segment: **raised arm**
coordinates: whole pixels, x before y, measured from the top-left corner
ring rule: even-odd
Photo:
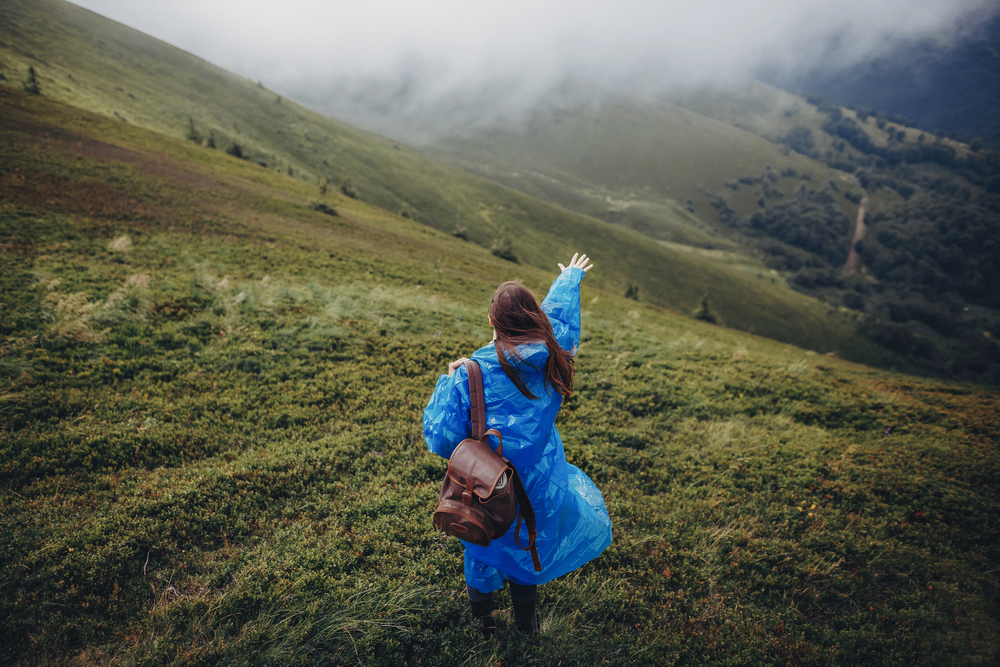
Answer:
[[[586,255],[575,254],[568,267],[559,262],[561,273],[552,284],[546,297],[540,306],[550,320],[556,340],[563,349],[574,354],[579,344],[581,326],[579,285],[584,276],[593,266]]]

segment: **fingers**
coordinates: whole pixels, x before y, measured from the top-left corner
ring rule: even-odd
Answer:
[[[590,258],[585,254],[575,253],[569,264],[569,268],[579,268],[586,272],[593,268],[593,264],[590,264]],[[561,272],[566,270],[567,267],[561,263],[557,263]]]
[[[448,364],[448,376],[451,376],[464,362],[469,359],[463,357]]]

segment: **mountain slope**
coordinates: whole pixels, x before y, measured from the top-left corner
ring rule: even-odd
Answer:
[[[879,371],[663,311],[595,288],[600,265],[582,283],[583,330],[574,388],[558,419],[567,457],[599,485],[614,525],[614,543],[597,560],[541,588],[541,632],[529,643],[512,626],[500,627],[498,642],[483,643],[464,597],[461,544],[441,536],[430,520],[447,462],[425,451],[420,414],[445,365],[490,340],[484,309],[497,282],[516,277],[541,294],[554,274],[500,260],[486,250],[341,194],[330,196],[336,217],[309,208],[314,186],[214,151],[40,97],[0,87],[0,542],[0,663],[169,665],[406,664],[704,664],[708,663],[898,665],[948,663],[995,664],[1000,653],[995,565],[1000,557],[1000,416],[997,391]]]
[[[795,272],[790,278],[799,290],[857,311],[860,332],[887,349],[885,364],[908,370],[993,384],[1000,383],[1000,171],[1000,151],[969,144],[901,124],[909,121],[860,108],[849,109],[815,96],[800,100],[757,81],[738,89],[697,91],[679,99],[684,105],[723,122],[734,124],[854,175],[863,190],[841,193],[856,204],[866,195],[866,214],[854,248],[861,270],[845,265],[842,239],[832,235],[825,240],[815,237],[816,222],[835,218],[814,215],[819,203],[839,200],[842,194],[832,190],[791,202],[768,202],[765,209],[749,218],[732,218],[736,228],[744,233],[778,240],[809,252],[815,263],[788,262],[787,248],[760,242],[770,266]],[[841,217],[839,229],[850,228]]]
[[[750,193],[732,194],[722,186],[746,176],[758,176],[769,166],[778,172],[789,169],[818,184],[832,178],[848,186],[855,185],[854,179],[798,154],[783,155],[777,146],[739,128],[683,108],[669,101],[628,99],[617,97],[571,107],[543,107],[522,121],[441,138],[430,146],[428,154],[532,195],[596,217],[629,226],[654,238],[701,245],[709,243],[729,246],[725,225],[719,226],[719,214],[710,202],[716,194],[728,193],[735,211],[748,215],[757,209],[757,198]],[[798,185],[790,182],[785,185],[789,195]]]
[[[442,137],[431,149],[431,155],[559,204],[634,228],[654,238],[668,238],[753,256],[799,291],[846,311],[866,337],[884,347],[883,364],[916,372],[990,383],[1000,382],[1000,300],[1000,253],[1000,153],[931,134],[861,109],[848,109],[814,96],[804,99],[752,80],[746,84],[678,91],[667,101],[620,98],[565,108],[551,103],[520,123]],[[857,261],[847,268],[852,248]]]
[[[694,308],[706,292],[728,325],[825,352],[830,350],[854,359],[875,359],[874,348],[855,336],[850,321],[828,312],[826,306],[763,278],[762,264],[753,272],[735,269],[709,256],[695,256],[592,218],[571,212],[431,160],[405,146],[324,117],[179,50],[65,2],[12,0],[0,6],[0,58],[7,83],[16,85],[33,66],[42,95],[180,138],[193,134],[203,143],[213,136],[219,150],[239,144],[244,158],[266,169],[299,179],[319,197],[318,180],[329,177],[332,189],[349,179],[360,199],[446,232],[463,226],[467,238],[484,247],[508,247],[521,262],[548,269],[565,253],[587,248],[603,270],[594,281],[613,292],[624,293],[630,283],[639,286],[642,300],[685,312]]]

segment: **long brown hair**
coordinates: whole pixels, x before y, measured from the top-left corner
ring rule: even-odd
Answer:
[[[505,373],[523,395],[530,399],[538,399],[528,388],[520,372],[507,358],[508,353],[519,362],[544,372],[545,384],[564,396],[572,396],[573,377],[575,373],[573,356],[561,348],[555,338],[551,323],[530,291],[517,283],[509,281],[500,285],[493,296],[489,310],[489,315],[496,333],[495,345],[499,362]],[[539,369],[523,359],[517,351],[517,345],[543,341],[549,353],[543,369]]]

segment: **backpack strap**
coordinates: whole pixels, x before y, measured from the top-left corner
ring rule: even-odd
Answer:
[[[470,418],[472,433],[470,434],[473,439],[480,440],[487,430],[485,404],[482,373],[478,362],[470,359],[465,361],[464,365],[468,373],[470,402]]]
[[[521,549],[531,552],[533,565],[536,572],[542,569],[535,544],[537,536],[535,515],[529,499],[514,465],[510,465],[513,487],[518,504],[518,512],[515,528],[515,542]],[[469,379],[471,436],[475,439],[487,442],[486,438],[490,435],[496,435],[500,441],[500,447],[496,454],[502,456],[502,435],[494,429],[487,430],[484,392],[482,374],[479,364],[473,360],[467,360],[464,364],[468,373]],[[519,536],[522,518],[528,530],[528,547],[521,546]]]
[[[499,441],[498,447],[495,451],[496,454],[501,457],[503,456],[503,444],[502,435],[497,429],[490,429],[481,435],[480,441],[489,446],[489,442],[488,437],[492,435],[496,437]],[[510,463],[504,459],[508,464]]]
[[[542,568],[535,544],[537,536],[535,516],[529,499],[518,474],[515,468],[511,465],[513,487],[518,503],[518,514],[514,532],[515,543],[522,549],[531,553],[533,565],[536,572],[541,572]],[[522,546],[519,539],[522,517],[528,530],[528,547]]]

